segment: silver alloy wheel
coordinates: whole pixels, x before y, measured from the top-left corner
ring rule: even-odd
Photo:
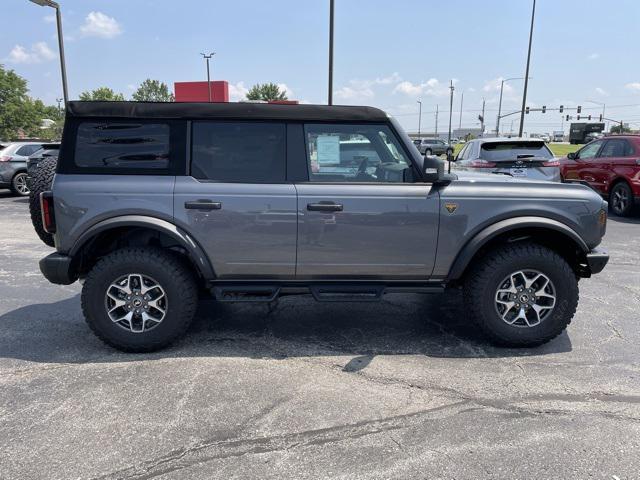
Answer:
[[[105,296],[105,305],[109,318],[119,326],[133,333],[143,333],[156,327],[165,318],[168,306],[167,297],[164,290],[157,281],[146,275],[135,273],[122,276],[112,283],[107,289]]]
[[[29,188],[27,184],[27,174],[23,172],[24,173],[19,173],[15,176],[13,181],[13,185],[16,191],[21,195],[28,195],[30,192]]]
[[[615,212],[624,212],[627,208],[630,200],[628,195],[628,191],[623,187],[615,188],[612,197],[612,206]]]
[[[556,292],[555,287],[549,278],[541,272],[534,270],[519,270],[506,277],[499,285],[495,295],[495,309],[502,320],[511,326],[520,327],[533,327],[538,325],[553,312],[556,302]]]

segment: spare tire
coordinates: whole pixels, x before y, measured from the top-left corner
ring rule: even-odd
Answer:
[[[30,180],[30,196],[29,206],[32,223],[37,234],[42,241],[47,245],[53,247],[54,243],[53,235],[45,231],[43,226],[41,213],[40,198],[40,193],[50,190],[56,170],[57,162],[57,157],[48,157],[40,161],[35,170]]]

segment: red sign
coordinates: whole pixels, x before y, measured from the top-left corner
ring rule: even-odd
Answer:
[[[174,82],[175,102],[209,102],[209,95],[206,80],[199,82]],[[210,81],[211,99],[212,102],[229,102],[229,90],[227,81]]]

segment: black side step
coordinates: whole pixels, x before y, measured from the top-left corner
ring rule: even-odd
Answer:
[[[385,290],[385,285],[359,285],[323,284],[321,285],[312,285],[308,287],[316,301],[323,302],[342,302],[365,301],[379,301]]]
[[[213,293],[216,299],[221,302],[270,302],[274,300],[278,297],[280,290],[280,286],[264,285],[247,285],[237,284],[239,285],[221,286],[217,286],[213,288]]]

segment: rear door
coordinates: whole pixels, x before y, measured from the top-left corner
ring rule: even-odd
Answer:
[[[208,254],[218,278],[294,278],[295,272],[297,226],[297,199],[294,185],[286,182],[286,127],[284,123],[244,121],[193,121],[191,127],[190,175],[176,178],[174,201],[174,212],[177,223],[185,227]]]
[[[306,279],[426,279],[431,275],[435,258],[439,213],[439,197],[430,184],[405,182],[407,168],[413,168],[407,152],[387,125],[323,124],[308,124],[304,126],[305,152],[298,152],[307,166],[308,181],[297,182],[299,232],[297,254],[297,278]],[[351,155],[354,143],[358,145],[358,156]]]
[[[629,141],[622,138],[611,138],[606,141],[599,155],[599,162],[602,168],[596,173],[601,175],[600,183],[602,184],[602,191],[608,193],[610,187],[614,180],[621,176],[628,175],[631,169],[636,166],[635,159],[637,155]]]

